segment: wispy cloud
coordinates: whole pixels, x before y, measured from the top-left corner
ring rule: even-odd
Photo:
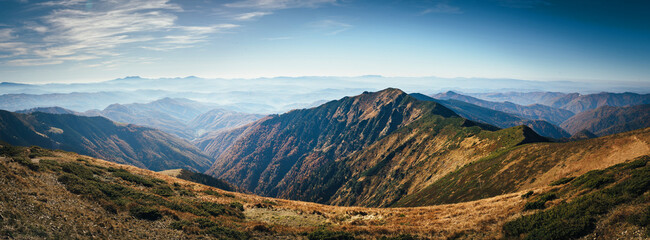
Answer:
[[[231,3],[225,4],[226,7],[239,8],[269,9],[279,9],[298,8],[302,8],[317,7],[324,4],[334,4],[338,1],[334,0],[244,0]]]
[[[423,15],[431,13],[435,13],[454,14],[459,14],[463,13],[459,7],[452,6],[447,4],[448,3],[437,3],[434,7],[428,8],[421,12],[422,16]]]
[[[239,14],[233,18],[236,20],[243,21],[255,19],[257,18],[271,14],[273,14],[270,12],[249,12],[247,13]]]
[[[334,20],[327,19],[312,23],[311,26],[319,30],[325,32],[326,35],[336,35],[340,33],[348,30],[354,27],[350,24]]]
[[[173,13],[184,11],[181,7],[166,0],[117,0],[97,2],[90,6],[86,0],[58,0],[40,3],[43,6],[48,6],[54,8],[48,14],[37,19],[40,23],[30,22],[20,27],[12,29],[0,29],[0,53],[7,53],[4,57],[21,58],[5,61],[6,64],[21,66],[56,64],[66,61],[80,61],[123,54],[120,50],[124,46],[139,45],[145,46],[153,50],[166,50],[179,48],[190,47],[197,43],[205,41],[210,35],[226,29],[231,29],[239,26],[232,24],[218,24],[207,26],[185,26],[177,24],[177,16]],[[40,35],[31,38],[18,40],[11,37],[13,31],[30,30]]]

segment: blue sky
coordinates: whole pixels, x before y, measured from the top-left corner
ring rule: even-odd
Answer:
[[[630,81],[648,85],[650,78],[650,7],[646,1],[599,1],[512,0],[416,1],[405,0],[381,1],[332,0],[254,0],[232,1],[189,0],[177,1],[155,0],[122,0],[100,1],[72,0],[39,1],[25,0],[0,0],[0,81],[33,83],[102,81],[132,75],[147,77],[180,77],[193,75],[208,78],[245,78],[287,76],[353,76],[364,75],[510,78],[533,80]]]

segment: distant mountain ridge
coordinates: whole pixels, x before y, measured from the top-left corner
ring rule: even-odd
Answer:
[[[36,145],[42,147],[72,151],[117,162],[124,163],[153,170],[162,170],[180,168],[190,169],[196,171],[205,171],[213,161],[195,147],[187,142],[171,135],[154,129],[128,124],[119,124],[102,117],[87,117],[68,114],[53,114],[38,112],[27,114],[14,113],[0,110],[0,140],[16,145],[25,146]]]
[[[650,104],[625,107],[602,106],[596,109],[580,113],[564,122],[561,126],[569,131],[569,132],[576,133],[582,130],[587,130],[599,136],[603,136],[611,134],[629,131],[643,128],[650,127]]]
[[[39,107],[37,108],[33,108],[24,110],[16,111],[18,113],[25,113],[27,114],[37,112],[49,113],[54,114],[76,114],[78,115],[80,113],[71,110],[60,107]]]
[[[508,128],[521,125],[526,125],[542,136],[558,139],[571,137],[566,131],[559,127],[543,120],[530,120],[511,114],[478,106],[473,104],[462,101],[452,99],[444,100],[435,99],[423,94],[415,93],[410,95],[422,101],[433,101],[438,102],[454,111],[461,116],[470,120],[484,123],[503,128]]]
[[[466,93],[468,95],[490,101],[504,102],[509,101],[525,105],[532,104],[540,104],[568,110],[577,114],[581,112],[595,109],[602,106],[616,106],[614,107],[650,104],[650,94],[641,94],[628,92],[620,93],[616,93],[604,92],[592,94],[569,93],[549,92],[507,92],[505,93]]]
[[[190,140],[197,138],[206,133],[222,129],[229,128],[238,127],[254,121],[265,115],[244,113],[217,108],[213,105],[180,98],[164,98],[148,103],[113,104],[102,110],[84,112],[82,114],[90,116],[103,116],[114,121],[135,124],[159,129],[185,139]]]
[[[564,121],[574,115],[574,113],[563,109],[537,104],[525,106],[520,105],[509,102],[492,102],[456,93],[452,91],[433,95],[432,97],[436,99],[447,100],[452,99],[462,101],[498,111],[514,114],[527,119],[536,120],[541,119],[557,125],[561,124]]]
[[[627,92],[623,93],[609,93],[603,92],[603,93],[583,95],[577,94],[569,94],[563,97],[558,98],[551,101],[547,104],[550,106],[561,108],[577,113],[595,109],[604,106],[610,106],[617,107],[638,105],[645,104],[650,104],[650,94],[640,94]]]

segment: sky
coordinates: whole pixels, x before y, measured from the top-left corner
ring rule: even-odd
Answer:
[[[45,1],[23,0],[0,0],[0,82],[40,83],[57,82],[95,82],[136,75],[150,78],[196,76],[207,78],[247,78],[289,76],[349,76],[372,75],[413,77],[417,76],[507,78],[531,80],[622,81],[650,85],[650,5],[647,1],[559,0],[385,0],[252,0],[230,1],[188,0],[177,1],[157,0],[61,0]]]

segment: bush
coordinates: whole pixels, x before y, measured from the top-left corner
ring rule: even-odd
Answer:
[[[116,177],[122,178],[124,180],[134,183],[143,185],[147,187],[151,187],[154,186],[153,182],[147,179],[140,176],[135,175],[125,170],[121,169],[117,170],[116,170],[111,174]]]
[[[243,204],[242,204],[238,202],[232,202],[231,204],[230,202],[230,207],[236,210],[240,211],[244,211],[244,209]]]
[[[98,189],[96,185],[81,178],[73,174],[68,173],[64,173],[56,179],[61,183],[64,184],[67,190],[73,193],[87,195],[91,198],[100,198],[104,196],[102,192]]]
[[[417,240],[421,239],[420,237],[409,234],[399,234],[401,235],[390,237],[385,237],[378,238],[381,240]]]
[[[162,218],[162,215],[158,209],[153,208],[144,206],[137,205],[135,206],[134,206],[129,209],[129,213],[133,216],[139,219],[154,221],[159,219]]]
[[[355,239],[352,234],[346,232],[340,231],[333,231],[321,228],[320,228],[315,231],[308,234],[307,236],[309,240],[351,240]]]
[[[634,214],[628,217],[627,221],[632,224],[635,225],[642,227],[648,227],[650,224],[650,206],[647,206],[645,210],[639,213]]]
[[[543,209],[545,208],[545,202],[537,201],[533,201],[531,202],[527,202],[524,207],[524,210]]]
[[[211,190],[206,190],[202,192],[205,193],[205,194],[214,196],[219,197],[223,195],[215,191]]]
[[[573,180],[574,179],[576,178],[574,177],[565,177],[563,178],[562,178],[551,183],[550,186],[555,186],[564,184],[569,182]]]
[[[530,191],[526,193],[520,196],[523,198],[528,198],[534,194],[534,191]]]
[[[587,173],[575,179],[574,184],[576,186],[581,186],[585,188],[594,189],[600,188],[609,184],[610,183],[614,182],[614,178],[613,174],[608,173],[604,173],[604,170],[595,170]]]
[[[84,179],[93,179],[93,171],[88,168],[81,165],[77,163],[70,162],[66,162],[66,163],[61,164],[61,167],[64,172],[70,173]]]
[[[556,194],[551,192],[552,193],[547,193],[536,198],[536,200],[529,202],[525,203],[524,210],[540,209],[544,209],[545,207],[545,203],[548,201],[552,200],[557,199],[557,195]]]
[[[29,158],[46,157],[52,157],[55,155],[50,152],[52,151],[47,150],[37,146],[34,146],[29,149],[30,151]]]
[[[16,162],[34,171],[38,171],[40,169],[39,165],[31,161],[31,159],[25,157],[19,156],[14,156],[13,159]]]
[[[622,177],[622,181],[609,188],[597,190],[586,195],[579,197],[568,203],[562,204],[550,209],[530,215],[524,216],[504,224],[503,229],[507,237],[515,238],[524,235],[526,239],[566,239],[577,238],[589,234],[595,227],[596,223],[602,214],[606,213],[618,205],[633,201],[641,196],[650,189],[650,166],[629,169],[629,178]],[[578,178],[574,182],[575,186],[601,187],[603,182],[614,181],[612,172],[621,170],[615,166],[606,170],[592,171]],[[539,200],[557,197],[545,193]]]
[[[197,205],[199,209],[204,211],[213,216],[218,216],[222,215],[231,216],[239,218],[244,218],[244,216],[242,212],[243,210],[243,205],[240,210],[240,208],[238,208],[237,204],[228,206],[221,204],[210,202],[202,202]]]
[[[159,186],[154,189],[153,192],[154,193],[161,196],[165,197],[174,196],[175,194],[174,190],[173,190],[167,185],[162,185],[164,186]]]
[[[186,227],[191,225],[192,223],[186,220],[179,220],[181,221],[176,221],[171,223],[170,226],[170,228],[177,230],[182,230]]]

